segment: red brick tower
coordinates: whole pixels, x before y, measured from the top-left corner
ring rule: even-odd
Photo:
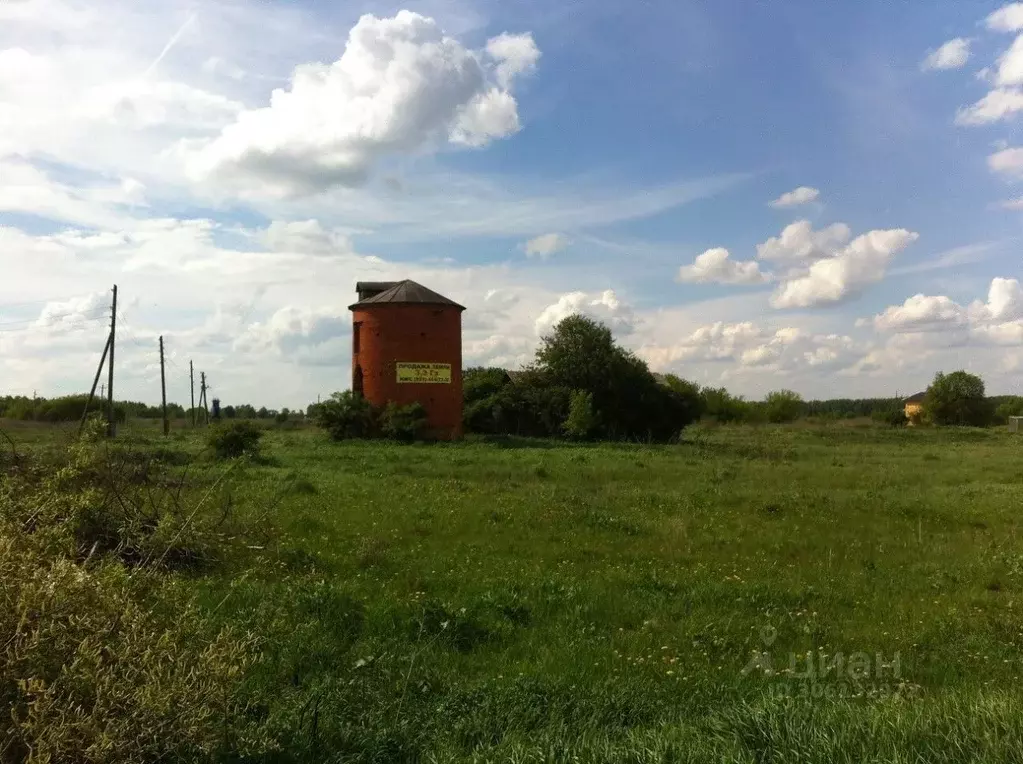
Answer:
[[[383,406],[392,401],[403,406],[417,401],[425,407],[433,436],[442,439],[456,439],[462,434],[462,371],[461,316],[464,307],[410,280],[396,282],[358,282],[357,287],[359,301],[348,307],[353,313],[352,389],[376,406]]]

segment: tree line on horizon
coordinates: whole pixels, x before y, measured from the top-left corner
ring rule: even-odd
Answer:
[[[0,418],[25,421],[34,421],[55,423],[81,420],[86,407],[88,394],[76,394],[51,398],[19,396],[0,396]],[[226,419],[261,419],[278,420],[304,417],[306,413],[301,410],[258,408],[250,404],[222,406],[221,416]],[[131,419],[162,419],[162,406],[150,405],[143,402],[114,400],[114,420],[121,424]],[[193,410],[180,404],[168,402],[167,407],[168,418],[174,420],[186,419],[191,420]],[[106,412],[106,401],[95,397],[89,407],[90,412],[99,414]],[[198,419],[205,416],[205,410],[197,408],[193,411]]]
[[[532,365],[516,373],[494,367],[471,367],[463,373],[463,422],[466,433],[594,440],[667,441],[678,437],[685,427],[699,420],[721,423],[785,423],[801,419],[834,420],[867,417],[895,427],[908,424],[902,398],[838,399],[806,402],[798,393],[785,389],[771,392],[760,402],[733,395],[724,387],[704,387],[675,375],[654,375],[641,359],[615,342],[609,327],[584,316],[574,315],[563,319],[541,342]],[[987,398],[982,380],[963,371],[937,375],[924,405],[928,423],[986,426],[1023,412],[1023,397]],[[387,432],[400,431],[404,440],[416,439],[414,420],[425,428],[424,416],[391,409],[377,411],[351,391],[335,393],[327,402],[310,407],[309,413],[336,439],[356,437],[387,437]],[[392,423],[396,415],[406,420],[396,429]]]
[[[807,401],[790,389],[775,390],[758,402],[733,394],[723,387],[702,386],[674,374],[654,375],[640,358],[614,341],[610,328],[597,321],[577,314],[563,319],[541,342],[532,365],[514,374],[497,367],[472,367],[463,372],[464,429],[471,433],[612,440],[671,440],[690,424],[700,420],[722,423],[785,423],[808,418],[832,420],[868,417],[892,425],[907,425],[902,398],[843,398]],[[1023,416],[1023,396],[986,396],[982,378],[964,371],[937,374],[924,399],[922,421],[935,424],[984,426],[1004,423],[1011,416]],[[221,406],[222,419],[287,421],[307,418],[316,419],[339,438],[388,429],[371,427],[375,412],[349,390],[302,410],[272,409],[246,404]],[[88,396],[83,394],[50,398],[0,397],[0,418],[49,422],[77,421],[82,418]],[[132,401],[116,401],[115,420],[162,418],[161,406]],[[406,435],[414,435],[422,416],[392,411],[385,418],[411,419],[396,426]],[[168,403],[168,416],[173,419],[191,419],[192,411],[176,403]],[[102,413],[106,402],[94,398],[91,410]]]

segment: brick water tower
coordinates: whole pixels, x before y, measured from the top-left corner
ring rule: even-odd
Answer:
[[[348,307],[353,313],[352,389],[376,406],[383,406],[392,401],[400,405],[419,402],[426,408],[431,435],[440,439],[456,439],[462,434],[462,370],[461,315],[464,307],[416,282],[406,280],[398,282],[357,282],[358,301]]]

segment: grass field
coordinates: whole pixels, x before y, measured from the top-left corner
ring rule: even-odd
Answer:
[[[203,574],[177,575],[173,585],[194,592],[212,617],[256,633],[263,657],[245,680],[253,714],[283,741],[279,761],[750,762],[973,762],[1017,759],[1022,749],[1023,545],[1018,533],[1023,505],[1023,439],[998,430],[912,430],[808,425],[787,427],[693,429],[679,446],[581,445],[518,441],[422,446],[328,442],[317,430],[274,430],[265,436],[263,465],[214,466],[253,512],[272,505],[273,538],[225,566]],[[8,430],[27,449],[56,438],[51,429]],[[197,455],[202,442],[188,432],[176,432],[168,448]]]

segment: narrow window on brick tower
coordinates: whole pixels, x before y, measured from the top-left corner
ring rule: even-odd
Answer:
[[[360,346],[361,322],[355,322],[353,325],[353,353],[360,353]]]
[[[363,396],[363,371],[361,366],[356,366],[353,372],[353,377],[352,388],[354,393],[359,396]]]

